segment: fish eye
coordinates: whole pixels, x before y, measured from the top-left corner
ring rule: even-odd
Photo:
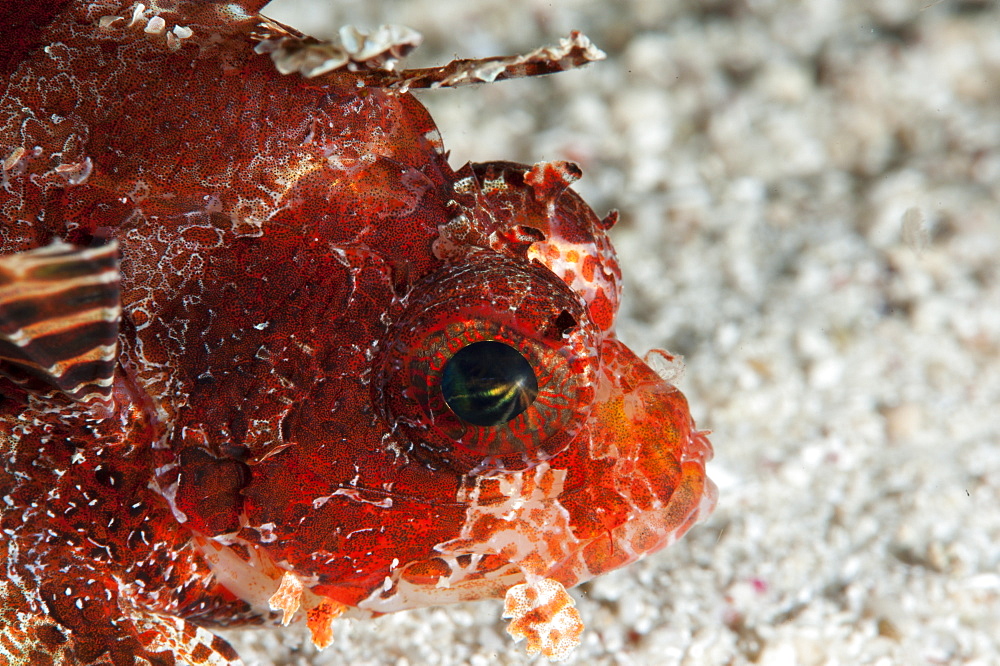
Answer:
[[[446,404],[459,418],[475,425],[484,427],[497,426],[512,420],[531,406],[538,394],[538,384],[537,377],[529,362],[519,351],[503,343],[491,340],[472,343],[462,348],[445,363],[441,375],[441,389]]]
[[[375,358],[371,385],[374,403],[393,432],[393,448],[433,469],[448,468],[462,474],[485,474],[528,469],[566,450],[587,420],[594,401],[599,360],[599,331],[589,318],[585,303],[557,276],[542,264],[519,261],[485,250],[469,255],[462,263],[444,266],[411,288],[402,306],[387,322],[390,326]]]

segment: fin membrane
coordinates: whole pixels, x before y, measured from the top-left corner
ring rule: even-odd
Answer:
[[[111,391],[117,354],[117,339],[121,312],[118,247],[116,241],[100,247],[82,248],[57,241],[45,247],[0,257],[0,374],[29,391],[49,394],[53,387],[78,402],[90,405],[100,417],[109,415],[113,407]]]

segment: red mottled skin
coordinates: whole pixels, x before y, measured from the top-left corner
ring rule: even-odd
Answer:
[[[109,411],[21,380],[17,364],[0,362],[0,664],[237,663],[233,649],[201,627],[275,621],[301,604],[321,645],[325,618],[352,607],[371,615],[414,606],[508,594],[516,586],[545,580],[556,592],[665,546],[711,509],[716,495],[702,468],[712,449],[690,420],[685,399],[613,337],[620,274],[606,234],[615,217],[600,220],[568,186],[580,174],[574,165],[493,163],[451,170],[428,112],[411,94],[365,85],[346,68],[311,79],[277,73],[270,57],[253,52],[261,3],[156,2],[137,15],[131,2],[0,3],[3,80],[0,104],[0,255],[11,257],[61,240],[80,248],[118,242],[121,312]],[[536,360],[543,394],[523,416],[495,429],[464,425],[443,406],[433,378],[451,352],[479,339],[502,339]],[[522,636],[544,627],[528,617],[510,630]]]

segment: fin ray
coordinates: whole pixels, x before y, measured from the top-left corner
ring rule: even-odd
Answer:
[[[117,338],[121,313],[118,247],[115,241],[100,247],[84,248],[57,241],[42,248],[0,257],[0,375],[30,391],[39,391],[40,387],[53,387],[75,400],[89,405],[101,416],[108,416],[113,409],[112,388],[117,352]]]

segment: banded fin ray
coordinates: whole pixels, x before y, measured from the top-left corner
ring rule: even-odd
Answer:
[[[113,241],[101,247],[84,248],[56,241],[42,248],[0,257],[0,375],[29,391],[42,393],[54,387],[75,401],[88,405],[98,417],[107,417],[113,410],[112,388],[117,352],[117,339],[121,312],[118,244]]]

